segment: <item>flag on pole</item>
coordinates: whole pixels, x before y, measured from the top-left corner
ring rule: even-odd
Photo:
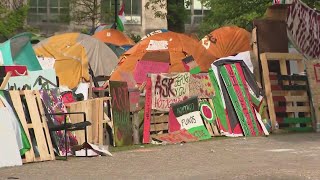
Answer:
[[[123,2],[122,5],[118,13],[117,20],[117,29],[120,31],[124,31],[124,24],[126,20],[125,17],[124,9],[125,7]]]

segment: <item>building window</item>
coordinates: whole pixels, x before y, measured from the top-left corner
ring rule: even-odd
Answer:
[[[204,6],[203,5],[200,0],[191,0],[191,4],[190,6],[186,6],[186,10],[190,13],[190,18],[186,23],[186,24],[190,24],[192,25],[196,24],[200,24],[202,21],[205,15],[210,9]]]
[[[65,0],[30,0],[29,6],[28,17],[27,19],[28,23],[33,24],[37,24],[45,22],[47,22],[48,18],[50,23],[58,23],[62,24],[66,23],[67,25],[70,21],[70,18],[69,1]],[[47,8],[47,2],[49,2],[49,11]]]
[[[124,0],[125,6],[125,10],[126,24],[141,24],[141,14],[142,10],[141,8],[142,6],[141,1],[133,0]]]
[[[118,3],[118,12],[121,7],[121,6],[124,1],[125,6],[125,14],[126,20],[125,24],[141,24],[142,4],[141,0],[123,0],[123,1],[119,0]],[[104,23],[113,23],[114,21],[114,10],[115,12],[114,5],[114,0],[102,0],[101,3],[101,9],[102,15],[101,13],[101,18]]]

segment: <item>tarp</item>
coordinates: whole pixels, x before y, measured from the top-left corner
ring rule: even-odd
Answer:
[[[82,78],[89,80],[89,64],[95,76],[106,76],[110,75],[113,70],[116,66],[118,62],[118,58],[112,50],[102,42],[88,35],[77,33],[65,33],[67,34],[56,35],[42,41],[35,46],[34,47],[35,51],[38,56],[55,58],[55,62],[54,67],[59,78],[60,85],[65,85],[72,89],[77,86],[81,79]]]
[[[0,45],[0,64],[7,65],[23,65],[27,66],[28,70],[34,71],[36,70],[40,70],[42,69],[37,59],[34,51],[30,42],[32,35],[31,33],[23,33],[15,36],[5,42],[1,44]]]
[[[169,64],[169,68],[167,72],[162,73],[181,72],[185,72],[186,70],[182,62],[185,57],[190,55],[194,56],[198,53],[201,46],[198,41],[184,34],[177,33],[173,32],[164,32],[162,33],[156,34],[148,37],[138,43],[133,47],[125,53],[118,66],[111,76],[111,80],[122,80],[121,77],[120,72],[129,72],[133,74],[135,73],[136,67],[139,61],[149,61],[167,63]],[[203,72],[207,71],[214,59],[199,59],[195,58],[196,63],[197,63]]]

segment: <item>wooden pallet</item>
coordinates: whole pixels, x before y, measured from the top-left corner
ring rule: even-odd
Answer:
[[[168,133],[168,128],[169,116],[167,112],[163,112],[155,110],[152,110],[151,114],[150,129],[150,134],[163,134]]]
[[[73,103],[69,103],[66,105],[68,108],[69,112],[85,112],[87,121],[91,122],[92,125],[87,127],[88,135],[87,133],[88,142],[95,144],[103,145],[104,143],[104,124],[107,123],[111,122],[111,121],[108,116],[104,113],[104,103],[110,103],[111,98],[109,97],[104,97],[100,98],[90,99],[88,100],[75,102]],[[84,142],[84,131],[75,131],[75,134],[77,138],[79,144],[85,143]],[[83,122],[83,116],[81,115],[75,114],[77,115],[70,115],[70,118],[73,123]]]
[[[22,125],[30,142],[34,139],[37,145],[37,149],[40,155],[36,155],[34,146],[32,146],[30,150],[25,153],[25,157],[23,160],[24,163],[43,161],[55,160],[55,157],[46,119],[44,115],[44,111],[40,97],[39,92],[31,90],[26,90],[22,91],[9,91],[15,109]],[[24,110],[24,106],[26,106],[30,115],[30,121]],[[33,130],[35,137],[31,137],[30,130]]]
[[[268,108],[273,130],[275,130],[277,121],[280,125],[280,129],[285,129],[291,131],[308,131],[312,130],[312,122],[311,113],[310,98],[308,94],[308,83],[306,75],[304,75],[305,66],[304,65],[303,58],[300,54],[280,53],[262,53],[260,56],[263,73],[263,78],[265,91],[267,100]],[[268,67],[269,61],[277,61],[280,65],[280,73],[274,72],[270,72]],[[299,75],[290,75],[287,66],[288,62],[296,62],[297,68]]]

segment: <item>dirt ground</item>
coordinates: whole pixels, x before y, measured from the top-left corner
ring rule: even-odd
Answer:
[[[4,168],[0,169],[0,179],[37,179],[41,180],[48,179],[71,179],[73,180],[92,179],[96,180],[101,179],[200,179],[234,179],[283,180],[320,179],[320,133],[303,133],[301,134],[289,134],[273,135],[269,137],[243,138],[216,138],[210,141],[172,145],[162,145],[155,147],[141,147],[137,149],[117,152],[113,152],[113,157],[77,158],[72,158],[67,161],[56,161],[26,164],[20,167]]]

